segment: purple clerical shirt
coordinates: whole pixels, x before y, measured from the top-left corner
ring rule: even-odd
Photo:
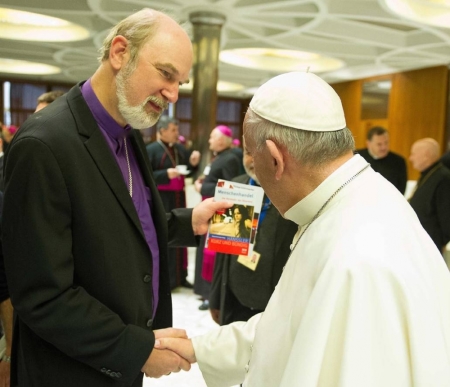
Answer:
[[[150,189],[145,184],[130,141],[126,141],[129,162],[131,170],[132,182],[132,200],[136,210],[148,245],[153,259],[153,274],[152,278],[153,292],[153,317],[155,314],[158,302],[159,278],[159,250],[155,228],[151,213],[152,201]],[[120,126],[105,109],[98,99],[93,90],[89,79],[81,87],[82,94],[94,117],[120,169],[128,190],[129,190],[129,174],[126,156],[124,139],[130,135],[132,128],[128,124],[124,127]]]

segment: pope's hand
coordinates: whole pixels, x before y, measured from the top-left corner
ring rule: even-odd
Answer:
[[[159,349],[170,350],[174,352],[183,358],[187,360],[191,364],[196,362],[196,359],[194,349],[192,343],[190,339],[174,338],[161,338],[155,341],[155,349]]]
[[[183,338],[188,338],[186,331],[184,329],[170,328],[166,328],[162,329],[154,330],[153,332],[155,336],[155,339],[166,337]]]

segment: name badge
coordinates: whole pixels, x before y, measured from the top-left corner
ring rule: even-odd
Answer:
[[[239,255],[238,258],[237,262],[238,262],[251,270],[255,271],[258,264],[261,256],[262,255],[255,251],[253,251],[251,256],[249,256]]]

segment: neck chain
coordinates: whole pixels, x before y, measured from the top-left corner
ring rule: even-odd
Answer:
[[[130,165],[128,152],[127,147],[127,139],[128,138],[124,137],[124,142],[126,159],[127,163],[128,173],[128,191],[130,195],[131,198],[133,194],[132,178],[131,167]]]
[[[289,257],[291,256],[298,244],[301,238],[310,226],[320,215],[331,200],[346,186],[364,171],[371,165],[369,164],[368,164],[340,186],[328,199],[322,206],[312,219],[306,226],[303,231],[302,231],[295,244],[289,255]]]
[[[162,147],[170,159],[173,165],[173,167],[177,167],[175,166],[178,165],[178,154],[177,150],[175,146],[173,146],[174,156],[175,154],[175,160],[172,156],[171,153],[164,143],[160,140],[158,140],[158,142]]]

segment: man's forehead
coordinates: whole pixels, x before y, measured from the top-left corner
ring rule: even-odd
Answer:
[[[388,139],[389,137],[388,133],[384,133],[380,134],[374,134],[372,138],[372,140],[381,140]]]

